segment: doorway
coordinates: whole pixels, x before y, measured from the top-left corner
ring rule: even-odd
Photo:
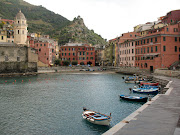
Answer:
[[[152,74],[153,70],[153,66],[150,66],[150,71]]]

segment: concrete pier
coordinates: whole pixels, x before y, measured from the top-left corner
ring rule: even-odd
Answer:
[[[180,135],[180,119],[179,121],[180,115],[180,80],[175,78],[171,78],[162,76],[156,76],[154,77],[162,80],[169,81],[169,82],[166,86],[167,92],[164,94],[159,94],[152,99],[152,101],[150,101],[145,104],[122,121],[106,132],[102,135]]]

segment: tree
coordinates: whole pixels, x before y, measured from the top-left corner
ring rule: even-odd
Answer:
[[[61,60],[60,59],[56,59],[54,62],[55,65],[57,65],[61,66]]]
[[[68,66],[70,63],[71,62],[66,60],[62,62],[64,66]]]
[[[85,65],[84,62],[81,62],[80,65]]]

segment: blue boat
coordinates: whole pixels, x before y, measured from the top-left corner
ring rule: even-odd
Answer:
[[[126,100],[130,101],[143,102],[147,102],[148,98],[148,97],[132,96],[124,95],[119,95],[120,98]]]
[[[142,88],[134,88],[133,91],[134,93],[138,93],[149,94],[157,94],[159,92],[159,88],[155,88],[151,87],[145,88],[146,87]]]

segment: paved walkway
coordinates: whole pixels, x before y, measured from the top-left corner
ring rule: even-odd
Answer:
[[[112,134],[117,135],[180,135],[180,119],[179,121],[180,113],[180,80],[175,78],[171,78],[160,76],[157,77],[159,78],[171,81],[173,82],[170,85],[171,92],[169,91],[164,95],[158,95],[156,100],[151,104],[146,108],[141,112],[136,115],[133,114],[135,117],[125,124],[120,124],[114,127],[105,133],[104,134],[104,135],[108,135]],[[121,126],[123,127],[120,129],[117,128]],[[115,131],[117,132],[113,132],[113,130]]]

